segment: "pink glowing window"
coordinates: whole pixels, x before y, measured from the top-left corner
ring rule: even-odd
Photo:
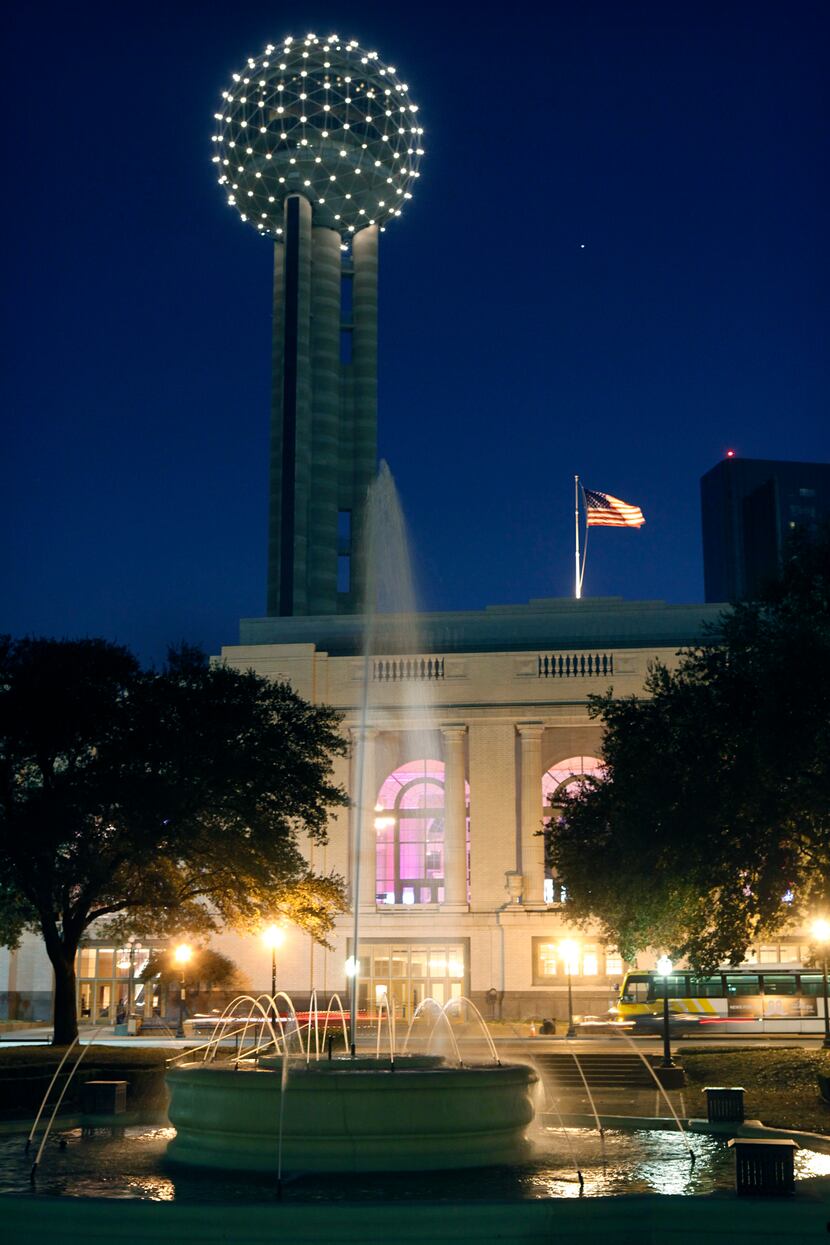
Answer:
[[[588,777],[601,776],[604,768],[601,759],[591,756],[574,756],[558,762],[544,773],[542,780],[543,802],[547,817],[553,814],[554,819],[561,817],[561,809],[556,809],[557,799]],[[546,903],[565,903],[567,898],[565,887],[561,885],[548,866],[545,867],[544,898]]]
[[[376,852],[376,902],[383,904],[433,904],[442,902],[444,897],[444,763],[433,759],[424,759],[403,764],[386,778],[379,790],[375,808]],[[469,816],[467,822],[467,871],[469,880]],[[469,801],[469,785],[465,783],[465,794]]]
[[[604,768],[601,759],[591,756],[575,756],[559,762],[546,771],[542,778],[543,800],[546,809],[556,802],[556,793],[563,793],[568,788],[588,777],[601,776]]]

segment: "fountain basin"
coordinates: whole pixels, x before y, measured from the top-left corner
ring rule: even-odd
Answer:
[[[525,1133],[534,1116],[530,1093],[538,1078],[532,1068],[520,1064],[453,1067],[423,1056],[396,1058],[393,1071],[388,1060],[365,1059],[291,1063],[282,1111],[282,1167],[284,1171],[413,1171],[507,1164],[525,1161],[531,1150]],[[171,1160],[196,1167],[258,1172],[276,1171],[281,1088],[281,1059],[257,1067],[185,1064],[169,1070],[166,1081],[170,1092],[169,1118],[177,1131],[166,1152]]]

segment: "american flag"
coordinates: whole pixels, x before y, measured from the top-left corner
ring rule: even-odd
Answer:
[[[598,491],[584,489],[586,508],[586,521],[589,526],[639,527],[646,523],[641,509],[612,496]]]

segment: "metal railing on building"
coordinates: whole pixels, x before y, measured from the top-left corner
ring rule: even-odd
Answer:
[[[614,653],[567,653],[538,655],[538,678],[594,678],[612,676],[614,669]]]
[[[372,679],[377,682],[418,681],[428,681],[444,679],[444,658],[432,657],[397,657],[395,658],[378,658],[373,660]]]

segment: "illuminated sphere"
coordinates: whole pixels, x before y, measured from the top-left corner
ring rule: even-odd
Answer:
[[[312,34],[268,45],[260,56],[250,58],[222,94],[221,111],[216,111],[212,158],[229,204],[262,233],[280,238],[283,228],[283,204],[287,195],[301,193],[312,203],[314,224],[337,230],[345,238],[371,223],[383,227],[391,217],[400,216],[417,180],[423,140],[417,109],[395,67],[384,63],[377,53],[333,35],[323,39]]]

